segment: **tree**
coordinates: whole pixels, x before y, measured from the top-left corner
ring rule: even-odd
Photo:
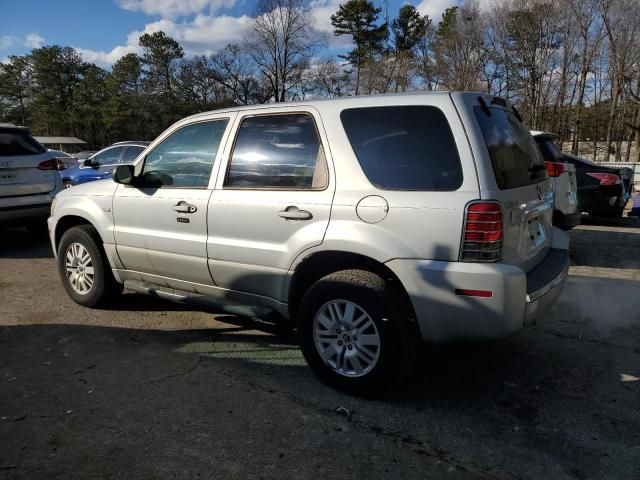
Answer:
[[[76,87],[73,98],[72,119],[77,126],[76,131],[79,136],[84,139],[94,148],[99,145],[103,145],[108,140],[104,134],[104,119],[103,108],[107,97],[106,82],[106,71],[94,65],[88,65],[83,73],[83,77]]]
[[[154,132],[147,133],[143,126],[152,124],[149,114],[143,106],[142,77],[142,65],[140,57],[133,52],[120,58],[113,66],[111,71],[106,77],[106,90],[107,98],[104,109],[105,122],[109,142],[134,138],[141,139],[150,138]]]
[[[423,41],[426,35],[431,22],[428,16],[421,16],[415,7],[411,5],[405,5],[400,8],[398,17],[392,22],[391,27],[394,37],[396,70],[395,91],[401,90],[404,91],[408,88],[412,72],[417,66],[416,61],[417,57],[416,52]]]
[[[178,42],[161,31],[158,31],[151,34],[143,34],[139,40],[139,44],[144,50],[142,58],[142,63],[146,68],[146,76],[152,87],[152,88],[161,90],[165,94],[172,94],[172,83],[174,75],[174,71],[173,62],[184,57],[184,51]]]
[[[176,61],[184,57],[184,51],[178,42],[161,31],[150,34],[143,34],[139,40],[139,44],[144,50],[141,60],[143,71],[143,86],[146,94],[144,107],[151,116],[149,125],[152,132],[158,133],[180,117],[174,85],[174,81],[176,74]]]
[[[338,56],[348,61],[356,69],[356,76],[355,95],[359,94],[361,68],[367,60],[371,60],[374,55],[383,51],[385,42],[388,37],[388,29],[386,24],[377,25],[378,17],[381,12],[381,8],[376,8],[370,0],[348,0],[345,4],[341,4],[336,14],[331,16],[331,21],[336,36],[351,35],[355,48],[346,54]]]
[[[24,56],[10,56],[6,63],[0,63],[0,97],[3,97],[8,104],[9,113],[8,118],[14,118],[22,125],[27,125],[27,121],[29,117],[28,109],[28,105],[33,93],[34,85],[33,70],[30,57],[26,55]]]
[[[309,59],[314,55],[321,43],[313,28],[315,20],[309,9],[302,0],[261,0],[257,11],[258,15],[251,25],[247,41],[247,45],[255,63],[259,67],[271,86],[276,102],[284,102],[294,83],[290,80],[299,75],[302,70],[307,67]]]
[[[351,79],[349,73],[345,71],[339,63],[329,58],[325,58],[315,63],[312,68],[311,74],[313,85],[313,89],[315,93],[323,97],[331,98],[343,96],[349,93],[351,88]]]
[[[214,69],[215,79],[226,91],[231,97],[234,104],[246,105],[256,103],[265,103],[275,96],[271,86],[265,84],[255,75],[256,67],[250,55],[239,44],[230,44],[210,57]]]
[[[542,128],[543,104],[546,104],[550,76],[555,66],[560,45],[558,19],[560,13],[555,11],[555,4],[546,0],[505,0],[495,5],[490,14],[496,36],[498,59],[503,65],[510,79],[510,88],[516,90],[521,112],[525,116],[532,127],[538,129]]]
[[[89,66],[74,48],[54,45],[33,50],[31,55],[36,87],[34,92],[32,105],[35,117],[33,127],[43,133],[51,135],[66,134],[77,136],[77,124],[73,122],[73,116],[74,96],[86,70]]]

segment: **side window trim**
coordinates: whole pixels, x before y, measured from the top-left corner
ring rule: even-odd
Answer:
[[[234,123],[232,133],[233,138],[229,150],[225,154],[225,158],[224,173],[221,180],[219,188],[225,190],[260,191],[285,191],[308,192],[316,192],[328,190],[331,180],[331,176],[327,154],[328,150],[320,130],[317,117],[312,111],[303,109],[290,110],[271,112],[267,111],[258,113],[251,111],[244,114],[240,114]],[[324,187],[290,187],[286,186],[282,187],[266,186],[230,186],[226,184],[232,163],[234,153],[243,122],[248,119],[262,117],[284,116],[287,115],[305,115],[311,118],[322,156],[324,174],[326,178]],[[321,165],[316,164],[316,169]]]
[[[172,189],[176,190],[185,189],[194,189],[201,190],[212,189],[218,174],[221,159],[231,128],[234,123],[236,112],[230,112],[223,116],[203,119],[182,125],[170,131],[160,139],[158,143],[153,146],[153,148],[146,153],[140,162],[136,162],[133,166],[140,165],[139,175],[143,175],[148,157],[152,154],[168,139],[181,130],[195,125],[223,121],[227,122],[221,137],[216,154],[214,157],[209,179],[206,185],[200,186],[184,186],[162,185],[153,188]]]

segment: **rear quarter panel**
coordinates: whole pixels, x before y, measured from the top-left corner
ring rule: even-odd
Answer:
[[[336,175],[336,189],[329,226],[323,244],[317,249],[349,251],[368,256],[382,262],[397,258],[413,258],[447,260],[458,260],[465,204],[479,196],[478,180],[473,157],[464,127],[448,93],[443,94],[370,97],[354,102],[353,107],[347,103],[334,104],[330,102],[317,104],[327,133]],[[367,178],[360,165],[341,122],[340,113],[347,108],[359,108],[402,105],[423,105],[437,107],[444,113],[450,125],[462,165],[463,183],[457,191],[449,192],[407,191],[377,189]],[[369,196],[377,196],[385,199],[388,207],[383,219],[374,223],[363,221],[356,212],[356,207],[360,201]]]

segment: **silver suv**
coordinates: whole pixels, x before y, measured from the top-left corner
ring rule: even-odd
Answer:
[[[35,233],[41,233],[46,234],[46,219],[49,214],[52,201],[57,192],[63,189],[59,171],[65,169],[64,163],[56,158],[34,139],[27,128],[4,124],[0,124],[0,224],[13,224],[26,226]]]
[[[480,94],[440,92],[234,108],[194,115],[179,122],[160,135],[132,165],[119,166],[112,179],[72,188],[58,195],[48,222],[64,288],[77,303],[93,308],[124,288],[175,300],[253,306],[295,321],[302,350],[309,365],[326,382],[345,391],[364,392],[387,387],[410,371],[419,343],[507,336],[544,314],[559,295],[568,271],[568,236],[551,225],[553,196],[543,159],[516,111],[500,98]]]

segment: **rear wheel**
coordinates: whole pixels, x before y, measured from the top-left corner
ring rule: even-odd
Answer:
[[[373,393],[397,384],[410,373],[416,356],[419,336],[402,299],[383,278],[371,272],[360,270],[345,270],[325,276],[313,285],[301,301],[297,317],[301,349],[311,369],[324,381],[335,388],[349,393],[360,394]]]
[[[70,297],[78,304],[89,307],[94,307],[104,303],[122,290],[122,286],[115,281],[102,246],[99,235],[93,226],[87,225],[81,225],[70,229],[63,234],[58,249],[58,270],[65,289]]]

